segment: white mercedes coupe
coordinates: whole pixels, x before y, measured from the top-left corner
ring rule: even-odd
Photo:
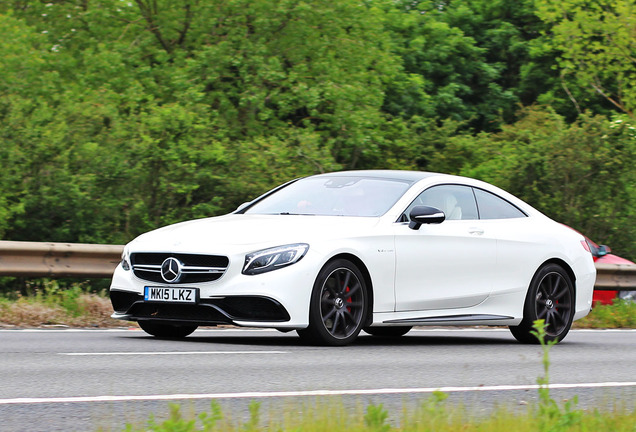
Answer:
[[[512,195],[492,185],[473,179],[436,173],[380,170],[336,172],[295,179],[268,192],[227,215],[178,223],[142,235],[126,245],[121,262],[114,272],[110,292],[115,318],[136,321],[145,332],[158,337],[175,338],[189,336],[198,326],[231,325],[274,328],[284,332],[294,330],[308,342],[326,345],[345,345],[353,342],[362,330],[374,336],[390,337],[401,336],[415,326],[438,325],[507,325],[516,339],[524,343],[537,343],[532,327],[535,320],[544,319],[548,340],[561,341],[567,334],[573,321],[589,314],[596,271],[584,236],[554,221]]]

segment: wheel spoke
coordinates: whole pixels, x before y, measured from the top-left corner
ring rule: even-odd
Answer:
[[[323,297],[321,300],[321,305],[324,306],[332,307],[335,305],[335,301],[334,298],[330,297]]]
[[[557,274],[553,274],[552,277],[552,284],[550,294],[550,296],[554,297],[557,291],[561,281],[561,277]]]
[[[342,316],[346,327],[347,321],[348,321],[353,324],[356,324],[355,319],[351,312],[345,309],[343,309]]]
[[[565,323],[565,321],[561,313],[555,310],[553,314],[554,319],[555,318],[554,322],[555,332],[558,330],[560,331]],[[555,327],[557,327],[557,319],[560,323],[558,329]]]
[[[330,287],[329,280],[327,280],[324,285],[324,287],[331,296],[333,298],[337,297],[338,294],[337,293],[331,285]]]
[[[537,318],[539,319],[543,319],[546,315],[548,311],[547,309],[543,309],[537,314]]]
[[[337,311],[337,309],[335,307],[331,309],[327,314],[323,316],[323,323],[326,323]]]
[[[336,313],[336,314],[331,331],[331,333],[335,335],[337,332],[337,327],[341,320],[341,315],[340,313]]]
[[[361,286],[359,282],[356,282],[354,286],[347,292],[343,292],[344,296],[344,299],[347,300],[351,298],[360,288]]]
[[[551,326],[551,322],[552,314],[551,315],[550,311],[546,310],[546,314],[545,323],[548,327],[548,330]]]
[[[351,276],[351,272],[347,271],[346,270],[345,277],[345,278],[343,282],[339,284],[339,293],[340,295],[344,295],[346,292],[347,287],[348,287]]]
[[[562,298],[569,293],[569,290],[567,286],[564,289],[556,294],[555,294],[554,298],[557,300],[558,300]]]

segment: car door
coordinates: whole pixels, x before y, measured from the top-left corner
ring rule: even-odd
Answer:
[[[497,268],[492,274],[493,291],[492,295],[501,294],[512,291],[527,290],[530,279],[541,263],[541,249],[544,242],[540,239],[548,234],[537,231],[535,222],[521,210],[503,198],[493,193],[474,187],[475,196],[477,201],[480,219],[480,224],[497,242],[496,264]]]
[[[439,185],[428,188],[421,193],[405,212],[407,216],[410,209],[417,205],[425,205],[438,208],[446,214],[446,220],[439,224],[422,224],[417,231],[408,227],[408,223],[397,223],[395,236],[396,248],[396,279],[395,283],[396,312],[408,311],[459,308],[474,306],[487,298],[492,289],[491,274],[495,269],[496,259],[496,241],[480,224],[474,194],[471,187],[460,185]]]

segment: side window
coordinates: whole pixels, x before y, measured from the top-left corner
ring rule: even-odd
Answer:
[[[441,185],[434,186],[422,192],[411,204],[406,211],[407,217],[413,207],[421,205],[436,207],[444,212],[446,216],[446,220],[465,220],[478,219],[477,207],[473,193],[472,188],[466,186],[454,185]]]
[[[479,219],[498,219],[519,218],[526,217],[526,214],[507,201],[489,192],[475,188],[474,190],[479,211]]]

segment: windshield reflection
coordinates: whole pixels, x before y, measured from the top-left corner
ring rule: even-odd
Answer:
[[[316,215],[341,216],[378,217],[387,212],[411,185],[410,181],[346,176],[322,176],[299,180],[266,197],[249,208],[245,213],[250,214]]]

